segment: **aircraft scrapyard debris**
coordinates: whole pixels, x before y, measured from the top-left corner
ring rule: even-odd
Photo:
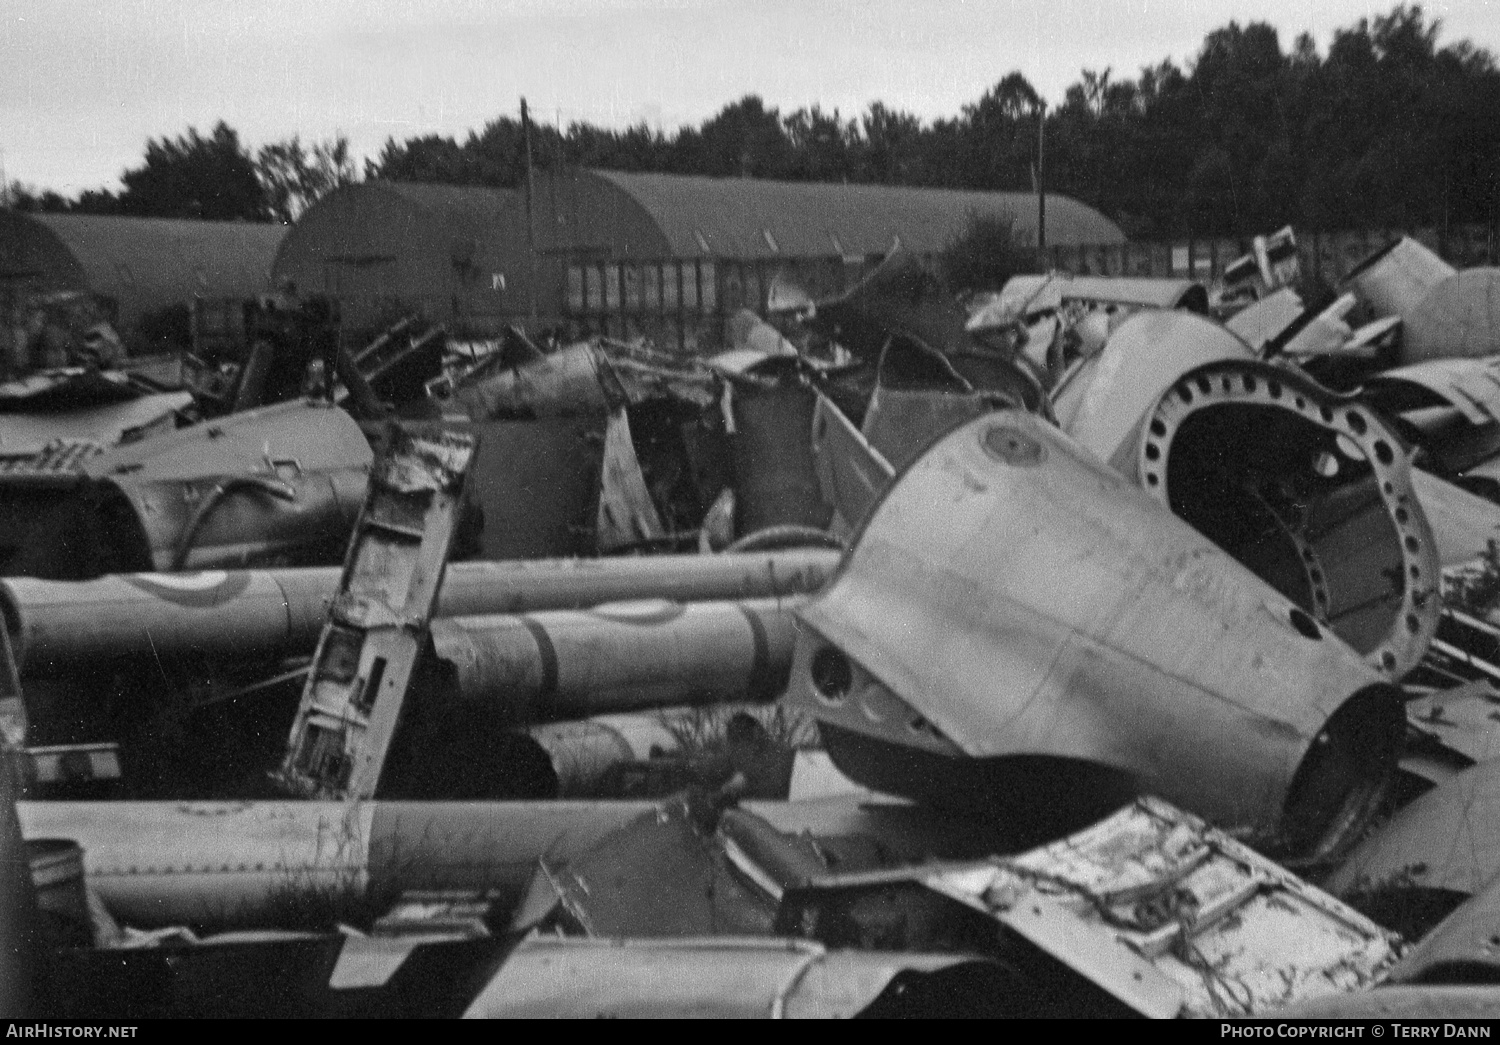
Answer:
[[[774,316],[735,315],[723,353],[700,360],[613,338],[541,346],[516,329],[483,344],[404,320],[355,353],[339,347],[330,310],[307,303],[255,312],[244,360],[203,363],[177,429],[134,378],[61,375],[0,390],[0,425],[45,401],[67,446],[35,447],[0,469],[0,599],[6,917],[20,944],[0,965],[7,1014],[80,1019],[155,1015],[498,1016],[1049,1016],[1492,1015],[1498,836],[1491,829],[1500,725],[1500,334],[1487,307],[1493,272],[1456,272],[1414,240],[1393,242],[1329,293],[1302,279],[1293,234],[1260,236],[1217,284],[1039,273],[962,306],[927,265],[896,250],[856,287],[823,299],[777,283]]]

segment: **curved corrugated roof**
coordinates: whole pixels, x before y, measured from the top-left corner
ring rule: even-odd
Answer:
[[[509,220],[520,210],[524,211],[524,197],[520,190],[503,188],[468,186],[456,186],[416,183],[376,181],[363,183],[365,189],[388,190],[427,210],[443,220],[471,226],[477,221],[496,221]]]
[[[635,200],[661,229],[676,256],[750,257],[856,255],[883,253],[898,236],[904,247],[919,253],[940,250],[965,227],[972,212],[1010,216],[1020,240],[1035,242],[1037,199],[1033,192],[990,192],[859,184],[805,183],[595,170],[587,172],[606,181]],[[1064,195],[1047,195],[1046,225],[1048,245],[1120,243],[1127,239],[1119,227],[1095,209]]]
[[[325,257],[348,249],[354,244],[410,238],[413,222],[421,222],[434,233],[438,241],[446,240],[455,257],[470,256],[474,259],[500,241],[524,236],[524,197],[518,189],[371,181],[343,186],[319,200],[302,217],[283,242],[271,269],[280,280],[291,259],[304,263],[306,256]]]
[[[116,298],[123,318],[168,305],[187,302],[196,295],[208,297],[248,297],[266,292],[271,264],[286,227],[272,224],[61,214],[38,214],[30,216],[48,228],[68,249],[85,271],[90,291]]]

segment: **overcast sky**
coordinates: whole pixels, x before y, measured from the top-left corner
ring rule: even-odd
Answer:
[[[376,154],[385,139],[432,133],[461,136],[497,115],[516,112],[524,94],[539,120],[621,126],[642,120],[668,130],[698,121],[752,91],[786,112],[813,103],[854,116],[874,99],[931,118],[953,114],[1014,68],[1054,103],[1085,67],[1132,76],[1146,63],[1192,58],[1207,32],[1231,21],[1267,20],[1280,31],[1284,49],[1305,29],[1325,52],[1332,30],[1394,6],[1343,0],[1083,0],[838,0],[5,0],[0,6],[0,164],[10,179],[71,194],[98,185],[116,187],[120,171],[139,163],[146,140],[226,120],[250,147],[299,133],[307,140],[345,133],[358,155]],[[1443,42],[1466,38],[1500,53],[1500,0],[1425,3],[1424,8],[1444,23]]]

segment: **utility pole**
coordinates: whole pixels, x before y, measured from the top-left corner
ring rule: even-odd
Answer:
[[[1036,174],[1038,205],[1037,224],[1038,250],[1045,269],[1051,266],[1046,266],[1046,192],[1045,169],[1045,118],[1046,102],[1039,99],[1037,107],[1038,122],[1037,163]]]
[[[538,323],[538,271],[533,199],[534,193],[533,164],[531,126],[526,99],[522,97],[520,102],[525,158],[525,205],[529,267],[528,297],[529,303],[530,333],[535,336]]]

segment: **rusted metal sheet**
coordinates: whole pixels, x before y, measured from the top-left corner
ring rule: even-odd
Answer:
[[[1388,823],[1359,845],[1325,884],[1332,891],[1343,896],[1355,888],[1377,887],[1406,879],[1414,886],[1470,894],[1478,892],[1500,867],[1500,761],[1492,760],[1477,764],[1415,799],[1395,814]]]
[[[460,497],[476,444],[468,435],[443,431],[411,431],[395,428],[371,478],[365,504],[354,529],[338,593],[334,597],[292,729],[279,778],[285,786],[308,796],[373,798],[433,614],[458,518]]]
[[[498,889],[516,896],[531,877],[539,859],[568,860],[656,806],[643,802],[184,802],[19,802],[20,825],[25,838],[68,838],[83,846],[86,879],[118,920],[143,928],[172,925],[249,926],[274,923],[281,912],[305,910],[307,903],[348,904],[357,909],[370,900],[389,902],[408,889]]]
[[[793,614],[801,598],[780,599],[687,603],[653,600],[604,604],[587,611],[555,611],[521,615],[455,618],[434,623],[432,634],[437,657],[451,674],[444,676],[456,699],[500,706],[518,722],[548,721],[614,712],[736,700],[768,701],[784,690],[797,632]]]
[[[1481,358],[1500,353],[1500,269],[1483,267],[1463,270],[1447,277],[1432,287],[1416,306],[1403,314],[1402,356],[1409,362],[1456,357]]]
[[[1242,844],[1162,801],[1145,797],[1098,824],[1051,845],[1010,858],[933,873],[924,878],[927,886],[983,911],[1143,1015],[1158,1018],[1243,1016],[1269,1011],[1292,1003],[1372,988],[1397,956],[1398,937]]]
[[[290,402],[211,421],[139,443],[118,447],[86,462],[85,473],[97,481],[102,517],[95,540],[120,546],[112,555],[114,561],[162,570],[243,566],[325,553],[329,544],[343,544],[362,500],[373,455],[354,421],[341,410],[314,402]]]
[[[899,980],[901,1000],[879,1011],[882,1016],[931,1015],[916,998],[928,975],[966,965],[972,988],[1002,993],[1007,982],[997,965],[964,956],[829,950],[808,941],[723,938],[615,941],[531,936],[523,940],[472,1003],[464,1018],[740,1018],[807,1019],[846,1018],[863,1015]],[[927,999],[926,1006],[954,1017],[987,1013],[992,1006],[939,987],[942,997]],[[984,985],[974,982],[974,971],[994,973]]]
[[[894,468],[830,399],[818,394],[813,421],[812,452],[824,501],[834,506],[835,514],[830,527],[835,534],[848,534],[862,522],[894,477]]]
[[[112,575],[94,581],[62,582],[15,578],[0,581],[0,612],[24,674],[45,676],[97,669],[97,662],[124,654],[201,655],[225,659],[307,655],[314,649],[342,572],[338,566],[267,571],[213,571],[201,573]],[[438,603],[438,616],[449,617],[580,609],[626,599],[674,599],[685,602],[725,599],[781,598],[818,590],[837,568],[841,553],[820,548],[774,552],[655,556],[647,558],[581,559],[449,563]]]
[[[1393,766],[1403,726],[1397,694],[1334,634],[1067,437],[1031,416],[1010,410],[969,424],[943,439],[906,472],[878,506],[838,578],[798,614],[808,628],[796,654],[790,699],[818,719],[824,742],[845,774],[873,788],[1055,828],[1070,802],[1079,818],[1095,818],[1140,787],[1223,825],[1276,835],[1293,850],[1335,849],[1359,828]],[[1024,796],[1032,785],[1050,789],[1046,817]]]
[[[1435,253],[1414,239],[1404,237],[1387,245],[1361,262],[1346,278],[1346,285],[1353,289],[1371,318],[1390,316],[1409,317],[1433,288],[1457,271]]]

